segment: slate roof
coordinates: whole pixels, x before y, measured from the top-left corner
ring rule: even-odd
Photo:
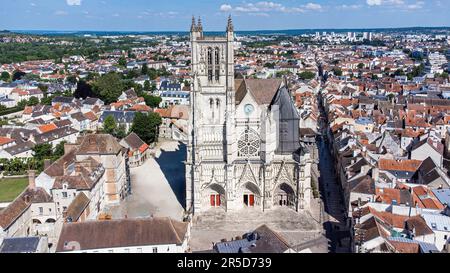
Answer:
[[[14,237],[12,238],[5,238],[2,243],[0,247],[0,253],[32,253],[36,252],[40,241],[40,237]]]
[[[78,242],[82,251],[83,250],[109,248],[120,247],[153,245],[172,244],[181,245],[184,241],[188,228],[188,223],[176,221],[169,218],[151,218],[146,219],[126,219],[102,221],[92,221],[77,223],[64,223],[56,250],[58,252],[70,251],[72,249],[66,249],[65,245],[70,242]],[[104,232],[106,231],[114,231],[112,232]]]
[[[100,117],[99,122],[102,123],[103,123],[107,116],[113,116],[116,122],[119,123],[132,123],[134,119],[135,115],[135,112],[133,111],[104,111]]]
[[[290,93],[286,86],[282,86],[277,92],[270,105],[271,110],[274,106],[278,106],[279,114],[279,118],[280,124],[284,124],[284,126],[279,126],[279,139],[278,146],[276,152],[278,154],[291,154],[298,151],[300,149],[299,134],[299,126],[300,116],[294,103]]]
[[[4,150],[9,153],[9,154],[14,156],[15,155],[28,151],[32,150],[32,149],[35,145],[33,142],[29,141],[25,142],[23,142],[18,144],[11,147],[5,148]]]
[[[253,232],[245,235],[245,239],[226,242],[217,243],[213,248],[219,253],[283,253],[291,248],[282,236],[265,225],[262,225]]]
[[[74,134],[78,133],[78,131],[77,130],[70,127],[62,127],[51,131],[37,135],[35,137],[35,142],[38,144],[47,143],[52,141],[58,139]]]

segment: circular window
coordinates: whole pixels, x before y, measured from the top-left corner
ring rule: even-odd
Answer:
[[[259,136],[255,131],[247,128],[241,136],[238,142],[238,156],[241,157],[252,157],[259,156],[260,146],[260,140]]]

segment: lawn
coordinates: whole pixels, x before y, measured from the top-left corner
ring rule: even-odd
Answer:
[[[27,187],[28,183],[28,178],[15,178],[11,179],[0,179],[0,202],[8,202],[12,201]]]

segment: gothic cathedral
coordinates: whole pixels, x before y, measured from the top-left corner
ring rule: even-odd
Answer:
[[[259,209],[263,211],[279,206],[285,206],[297,211],[310,209],[311,191],[311,164],[308,154],[301,148],[299,138],[299,115],[289,91],[287,84],[283,79],[235,79],[234,64],[234,29],[231,18],[229,18],[225,37],[216,37],[204,36],[201,21],[193,19],[190,37],[191,41],[193,86],[190,103],[191,111],[189,124],[186,167],[186,208],[192,215],[213,209],[221,209],[228,212],[246,208]]]

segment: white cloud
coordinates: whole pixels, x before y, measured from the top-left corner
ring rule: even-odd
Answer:
[[[362,5],[358,4],[355,4],[349,5],[344,4],[337,7],[340,9],[345,10],[356,10],[362,8]]]
[[[322,10],[322,6],[319,4],[311,3],[309,3],[305,5],[305,9],[312,10]]]
[[[232,6],[228,4],[224,4],[220,6],[220,11],[225,12],[231,11],[232,10]]]
[[[233,6],[229,4],[222,4],[219,8],[221,12],[227,12],[246,13],[250,15],[268,16],[270,12],[293,13],[303,13],[309,11],[322,11],[323,7],[319,4],[311,2],[297,7],[287,7],[282,4],[274,2],[268,1],[258,1],[260,2],[248,3],[247,2],[237,6]]]
[[[67,5],[72,6],[80,6],[82,2],[82,0],[66,0]]]
[[[404,5],[405,3],[405,1],[403,0],[366,0],[366,3],[370,6],[374,6],[391,5]]]
[[[366,0],[367,5],[371,6],[375,6],[382,7],[382,6],[395,8],[399,10],[405,11],[412,10],[418,10],[424,8],[426,2],[422,1],[416,1],[416,2],[400,0]]]
[[[64,16],[68,15],[68,12],[62,10],[58,10],[54,12],[54,15],[59,16]]]
[[[425,3],[424,1],[419,1],[413,4],[410,4],[405,7],[409,10],[423,9],[422,8],[424,7]]]

